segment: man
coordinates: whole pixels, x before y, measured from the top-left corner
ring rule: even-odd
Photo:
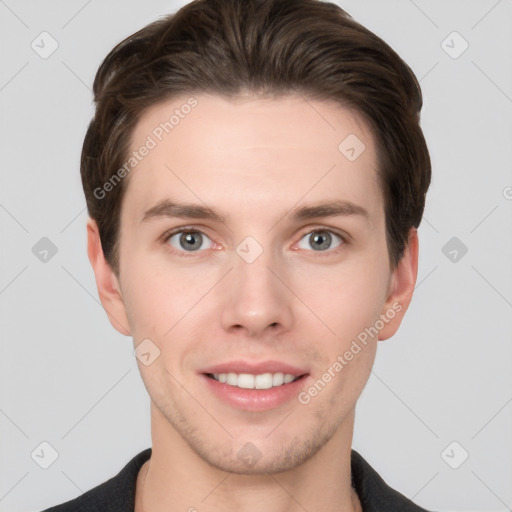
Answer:
[[[52,511],[299,511],[424,511],[388,486],[360,455],[351,449],[356,403],[370,375],[378,342],[395,334],[412,298],[417,273],[419,225],[430,180],[430,158],[418,120],[423,97],[412,72],[390,47],[334,5],[314,0],[195,0],[174,14],[147,26],[115,47],[102,64],[94,81],[96,111],[83,144],[81,172],[90,218],[87,226],[89,254],[101,301],[114,328],[133,339],[139,368],[151,401],[152,447],[134,457],[117,476]]]

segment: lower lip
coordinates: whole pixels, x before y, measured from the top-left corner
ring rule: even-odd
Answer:
[[[222,383],[204,374],[199,375],[205,380],[206,384],[215,395],[232,406],[242,410],[255,411],[263,411],[272,409],[280,406],[298,396],[301,390],[305,385],[308,375],[305,375],[297,380],[287,384],[267,389],[251,389],[241,388]]]

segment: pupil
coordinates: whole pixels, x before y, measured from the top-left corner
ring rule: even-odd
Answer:
[[[311,236],[313,241],[312,245],[315,249],[316,250],[321,249],[325,249],[329,248],[330,244],[331,237],[330,233],[323,231],[321,232],[316,233],[318,234],[312,234]],[[317,243],[316,248],[315,247],[315,243],[316,245]]]
[[[201,235],[198,233],[183,233],[180,238],[180,241],[184,247],[189,249],[196,250],[200,248],[202,240],[201,239]]]

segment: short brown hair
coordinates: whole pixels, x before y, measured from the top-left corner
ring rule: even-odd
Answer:
[[[431,163],[426,143],[419,124],[422,99],[420,86],[410,67],[380,38],[357,22],[337,5],[317,0],[194,0],[174,13],[152,23],[122,41],[105,58],[96,75],[93,88],[96,111],[85,136],[81,159],[81,174],[89,215],[97,222],[105,258],[115,272],[119,272],[118,242],[121,204],[126,184],[124,180],[104,194],[97,193],[125,163],[135,125],[147,108],[175,96],[205,92],[233,98],[245,91],[272,96],[295,93],[311,99],[332,100],[357,112],[366,122],[374,137],[385,208],[387,245],[391,267],[398,265],[408,241],[409,228],[419,226],[431,177]]]

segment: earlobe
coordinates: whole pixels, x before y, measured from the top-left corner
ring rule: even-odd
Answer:
[[[411,301],[417,278],[419,243],[416,228],[411,228],[409,232],[408,243],[401,259],[394,271],[392,276],[390,290],[382,311],[381,316],[385,324],[378,337],[379,340],[386,340],[396,333],[408,308]]]
[[[89,219],[87,223],[88,256],[95,275],[96,284],[101,302],[113,327],[122,334],[129,336],[130,332],[128,320],[119,282],[117,277],[109,264],[105,259],[102,248],[97,224],[93,219]]]

